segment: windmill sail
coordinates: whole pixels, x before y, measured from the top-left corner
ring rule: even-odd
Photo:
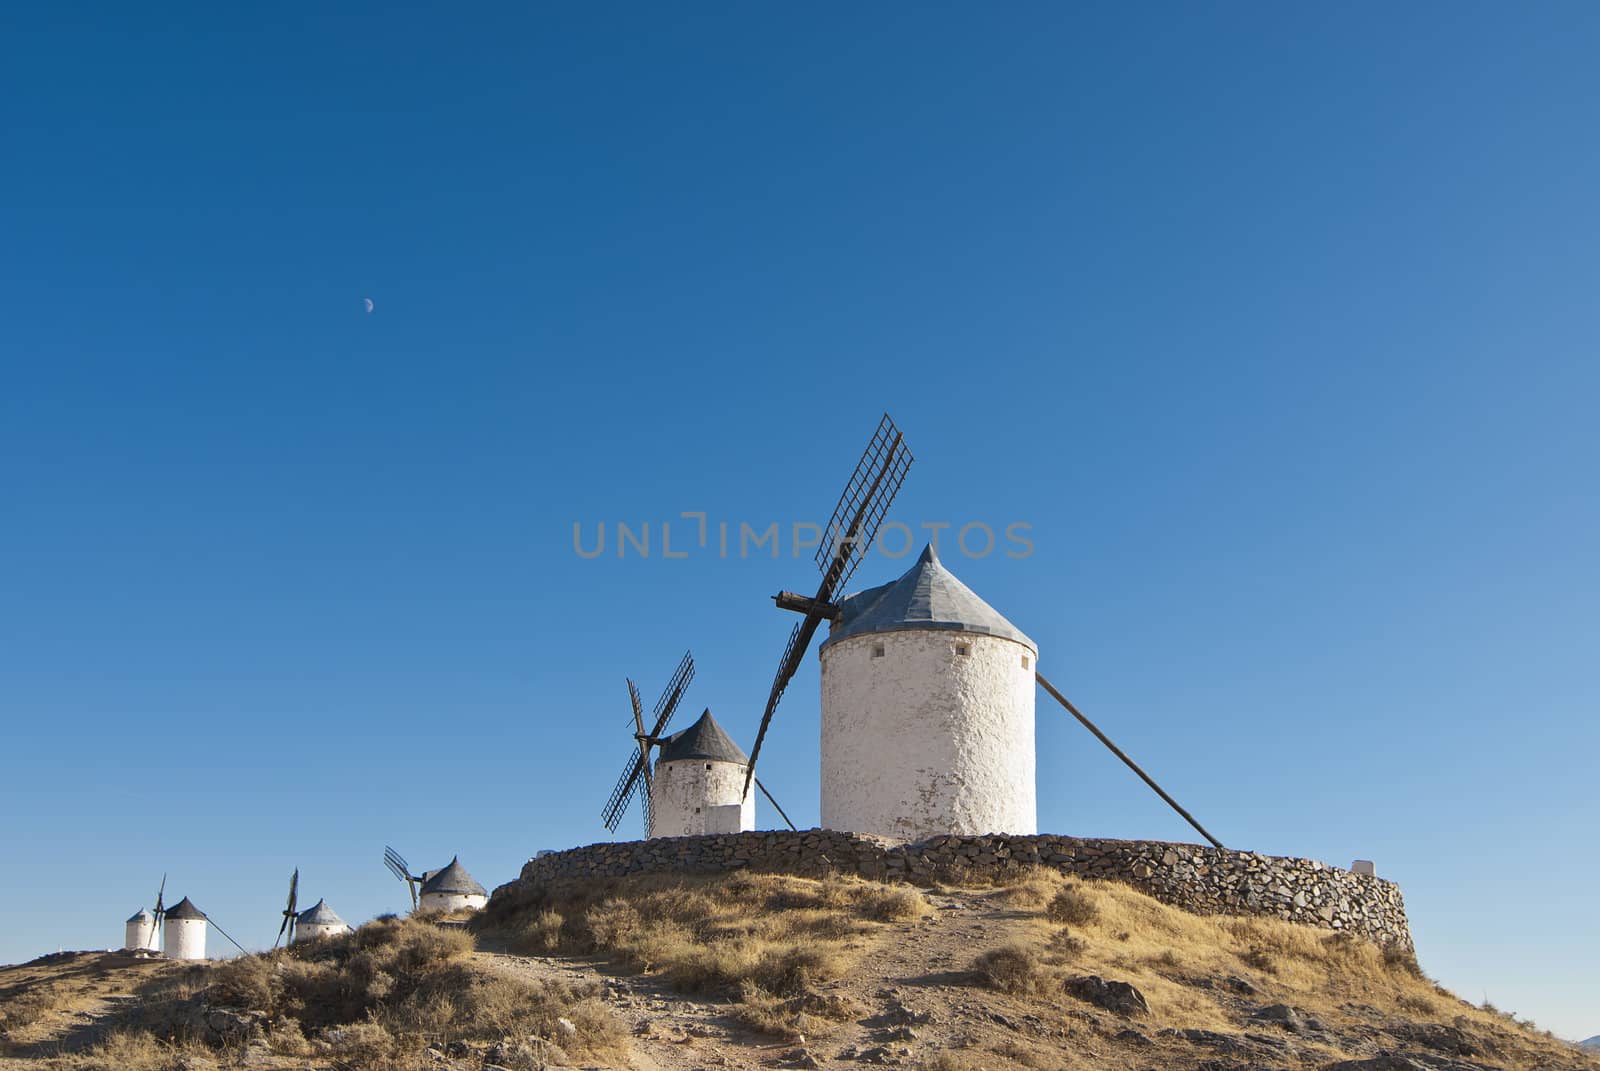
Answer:
[[[814,598],[803,601],[805,617],[792,631],[781,656],[746,770],[744,796],[748,796],[762,744],[788,684],[798,670],[821,622],[833,613],[833,605],[869,549],[883,519],[903,483],[914,458],[904,443],[902,434],[886,412],[840,496],[815,559],[824,576]]]
[[[630,696],[634,709],[636,729],[636,742],[624,766],[623,770],[602,811],[602,822],[608,830],[614,833],[642,781],[648,786],[650,777],[649,747],[662,737],[695,673],[692,652],[686,652],[652,711],[652,727],[648,733],[643,732],[644,721],[640,714],[636,686],[629,680]],[[650,795],[647,790],[642,800],[647,834],[650,827]]]

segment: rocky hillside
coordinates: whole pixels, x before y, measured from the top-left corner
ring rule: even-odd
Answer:
[[[458,929],[429,920],[380,920],[347,937],[217,964],[194,966],[102,954],[70,954],[0,971],[1,1068],[140,1071],[241,1066],[265,1069],[521,1071],[567,1066],[665,1071],[882,1066],[948,1071],[1050,1068],[1182,1071],[1483,1071],[1489,1069],[1600,1071],[1600,1060],[1499,1013],[1471,1006],[1430,983],[1409,957],[1331,932],[1270,920],[1193,916],[1115,884],[1083,883],[1044,871],[1016,874],[1003,886],[918,888],[861,881],[743,874],[701,879],[638,878],[523,891]]]
[[[1591,1050],[1600,1051],[1600,1034],[1578,1043],[1579,1047]]]

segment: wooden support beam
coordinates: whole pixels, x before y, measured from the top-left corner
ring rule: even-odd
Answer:
[[[772,597],[778,608],[808,615],[814,613],[818,616],[831,621],[837,618],[840,612],[838,605],[825,602],[793,592],[782,591]]]
[[[1036,671],[1036,680],[1039,684],[1119,759],[1125,764],[1196,830],[1217,848],[1222,850],[1223,844],[1202,826],[1136,763],[1113,742],[1040,673]]]

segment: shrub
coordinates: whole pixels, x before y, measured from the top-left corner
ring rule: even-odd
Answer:
[[[272,1009],[277,1005],[282,986],[278,968],[280,961],[276,955],[244,956],[225,961],[214,969],[208,991],[212,1002],[220,1006],[249,1009]]]
[[[1383,949],[1382,960],[1385,967],[1390,971],[1423,980],[1425,976],[1413,951],[1395,946],[1388,946]]]
[[[864,886],[862,894],[858,896],[856,905],[861,915],[868,919],[881,922],[904,921],[919,918],[929,912],[927,902],[921,893],[914,889],[902,886]]]
[[[397,1039],[382,1026],[374,1022],[361,1022],[331,1029],[325,1032],[324,1038],[330,1054],[338,1058],[336,1066],[353,1071],[370,1068],[400,1069],[407,1065],[401,1062],[402,1049]]]
[[[1267,974],[1276,975],[1278,971],[1277,963],[1271,953],[1264,948],[1256,945],[1239,956],[1241,962],[1254,969]]]
[[[798,946],[771,950],[758,958],[748,979],[767,992],[782,996],[796,996],[807,992],[813,983],[832,979],[842,973],[843,966],[839,956],[830,949],[817,946]]]
[[[759,1031],[790,1041],[827,1035],[837,1024],[859,1017],[861,1008],[846,997],[809,991],[787,999],[779,997],[748,983],[742,990],[735,1016],[738,1020]]]
[[[546,908],[531,913],[522,921],[509,928],[507,934],[508,942],[513,949],[524,954],[537,955],[549,954],[561,949],[565,919],[560,912]]]
[[[1092,896],[1079,885],[1067,885],[1059,890],[1050,900],[1046,908],[1046,915],[1053,921],[1066,924],[1080,926],[1088,924],[1098,916],[1098,908]]]
[[[1088,943],[1072,934],[1067,928],[1063,927],[1049,938],[1048,947],[1059,960],[1065,960],[1077,958],[1086,952],[1088,948]]]
[[[975,960],[973,969],[980,983],[990,989],[1013,995],[1020,995],[1039,989],[1043,976],[1043,966],[1033,951],[1023,945],[1011,944],[983,953]]]

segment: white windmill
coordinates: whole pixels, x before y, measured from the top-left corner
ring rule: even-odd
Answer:
[[[823,577],[814,597],[783,590],[773,598],[779,608],[803,614],[784,648],[748,764],[743,792],[748,797],[763,742],[780,701],[823,621],[830,622],[830,634],[821,647],[822,703],[821,779],[823,827],[918,840],[936,834],[1034,833],[1037,828],[1033,686],[1041,686],[1215,846],[1221,845],[1037,671],[1037,645],[941,565],[931,546],[900,579],[850,596],[844,588],[866,554],[913,461],[900,431],[885,413],[839,499],[815,559]]]

